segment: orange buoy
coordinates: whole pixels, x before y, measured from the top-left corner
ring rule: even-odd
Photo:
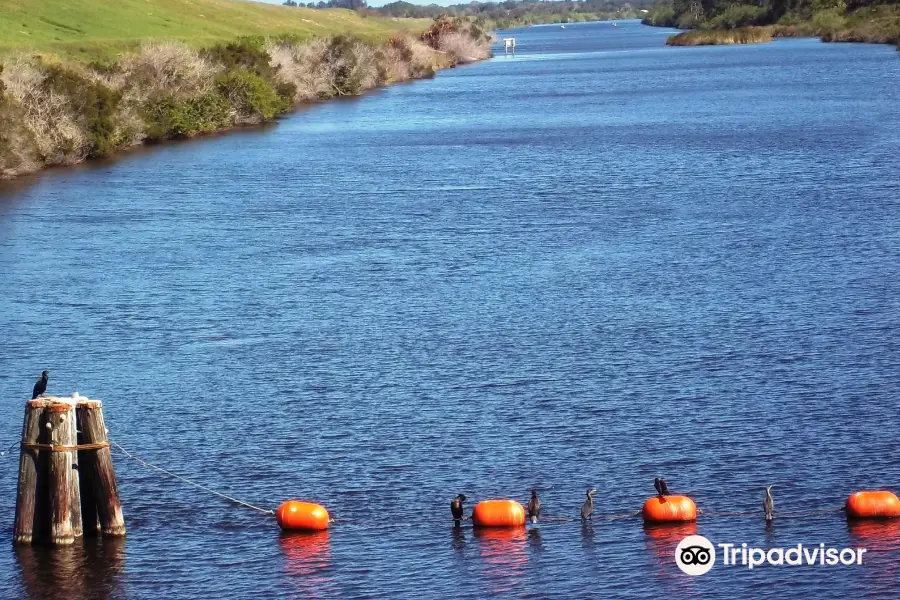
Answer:
[[[518,501],[503,499],[495,499],[482,501],[475,505],[472,516],[474,525],[481,527],[516,527],[525,525],[525,509]]]
[[[851,495],[846,501],[846,511],[848,518],[891,518],[900,517],[900,499],[893,493],[889,491],[859,491]]]
[[[296,500],[288,500],[281,504],[276,511],[276,519],[280,527],[284,530],[297,530],[316,531],[327,530],[329,523],[329,515],[326,509],[318,504]]]
[[[692,521],[696,520],[697,512],[695,503],[688,496],[655,496],[647,500],[642,509],[642,513],[644,521],[653,523],[680,522]]]

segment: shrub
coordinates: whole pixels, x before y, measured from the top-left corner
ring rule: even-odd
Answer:
[[[709,20],[704,24],[704,28],[713,29],[731,29],[762,24],[767,16],[767,11],[762,7],[745,4],[735,4],[728,6],[726,10]]]
[[[236,69],[245,69],[269,81],[274,81],[277,68],[271,64],[271,58],[266,50],[265,39],[255,37],[243,37],[234,42],[219,44],[201,52],[203,57],[213,63],[222,65],[227,72]]]
[[[442,15],[434,18],[433,22],[425,32],[421,35],[421,39],[426,43],[433,48],[438,49],[440,38],[444,35],[455,31],[458,21],[446,15]]]
[[[324,59],[331,68],[331,86],[335,95],[358,95],[362,90],[362,74],[359,68],[359,59],[355,51],[356,47],[355,40],[345,35],[336,35],[329,40]]]
[[[189,137],[202,133],[215,131],[229,126],[234,123],[233,110],[229,102],[216,91],[211,91],[192,99],[182,100],[170,94],[155,101],[146,109],[147,139],[151,141],[157,141],[173,137]]]
[[[813,15],[812,24],[814,30],[819,36],[828,37],[833,32],[846,26],[847,20],[843,15],[843,11],[836,9],[830,9],[817,12]]]
[[[672,46],[724,45],[735,44],[743,44],[767,42],[773,39],[771,28],[763,27],[749,27],[740,29],[705,31],[700,30],[683,32],[668,38],[666,44]]]
[[[42,89],[46,95],[59,95],[67,98],[69,107],[71,111],[87,132],[89,145],[88,156],[107,156],[118,147],[113,120],[113,116],[122,95],[99,82],[92,81],[82,74],[60,65],[48,65],[46,69]]]
[[[449,54],[455,63],[468,63],[487,58],[491,55],[490,46],[482,39],[477,39],[465,34],[453,32],[443,34],[439,41],[439,49]]]
[[[0,78],[0,179],[8,178],[37,168],[36,148],[34,142],[33,137],[24,125],[24,114],[17,102],[5,93],[6,86]],[[0,74],[2,74],[2,65],[0,65]]]
[[[216,78],[216,87],[220,95],[227,100],[237,113],[237,122],[244,123],[255,123],[270,119],[290,108],[291,102],[283,97],[263,78],[250,70],[243,68],[235,68]],[[293,96],[292,92],[289,97]]]
[[[180,43],[152,43],[143,45],[138,53],[125,56],[118,61],[118,72],[110,76],[110,85],[122,87],[126,101],[141,103],[170,94],[180,98],[186,98],[204,94],[210,90],[215,77],[222,69],[205,58],[198,52]]]
[[[677,22],[676,16],[674,8],[671,4],[660,4],[650,10],[646,17],[642,21],[643,24],[654,26],[674,27]]]

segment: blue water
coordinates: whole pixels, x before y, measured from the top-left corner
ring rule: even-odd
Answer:
[[[208,495],[115,455],[129,537],[55,552],[28,548],[0,550],[0,597],[45,599],[270,598],[571,598],[582,597],[893,598],[900,576],[900,527],[891,524],[849,525],[837,510],[854,489],[900,488],[897,417],[900,362],[900,57],[892,47],[793,40],[743,47],[667,48],[668,31],[630,23],[533,27],[515,31],[519,52],[370,95],[302,110],[270,128],[154,148],[110,163],[46,173],[0,191],[0,442],[13,444],[20,432],[22,405],[41,369],[51,369],[49,392],[102,398],[112,438],[146,459],[264,508],[293,497],[322,501],[339,521],[323,536],[281,536],[271,518]],[[769,548],[824,544],[868,548],[862,567],[717,567],[702,577],[683,576],[672,559],[677,541],[694,531],[713,540]],[[447,504],[460,491],[472,500],[501,496],[524,500],[537,486],[550,519],[517,533],[453,531]],[[655,475],[694,498],[703,512],[695,527],[647,529],[632,515],[652,493]],[[9,540],[15,508],[15,453],[0,459],[0,536]],[[573,520],[588,486],[598,487],[596,519],[588,526]],[[777,520],[767,530],[761,515],[762,486],[775,483]]]

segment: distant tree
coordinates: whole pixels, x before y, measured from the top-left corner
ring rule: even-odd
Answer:
[[[299,5],[293,0],[287,0],[282,4],[285,6],[297,7]]]
[[[367,4],[365,0],[332,0],[330,3],[332,7],[337,8],[342,8],[346,9],[355,10],[366,8]]]

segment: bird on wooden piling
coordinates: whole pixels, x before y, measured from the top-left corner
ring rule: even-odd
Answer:
[[[771,489],[774,485],[770,485],[765,487],[765,497],[763,503],[763,507],[766,521],[772,521],[774,518],[774,500],[771,493]]]
[[[462,494],[458,494],[451,502],[450,507],[452,516],[454,520],[454,527],[460,527],[461,521],[464,515],[464,511],[463,502],[466,500],[466,496]]]
[[[666,496],[670,494],[665,480],[658,477],[654,479],[654,486],[659,496]]]
[[[593,505],[593,495],[598,491],[593,488],[589,488],[586,492],[586,499],[581,508],[581,516],[582,520],[592,519]]]
[[[37,380],[33,388],[33,392],[32,399],[35,399],[42,395],[46,392],[49,375],[49,371],[45,370],[41,373],[41,378]]]
[[[532,523],[537,523],[541,510],[541,502],[538,497],[535,489],[531,489],[531,498],[527,505],[527,515]]]

